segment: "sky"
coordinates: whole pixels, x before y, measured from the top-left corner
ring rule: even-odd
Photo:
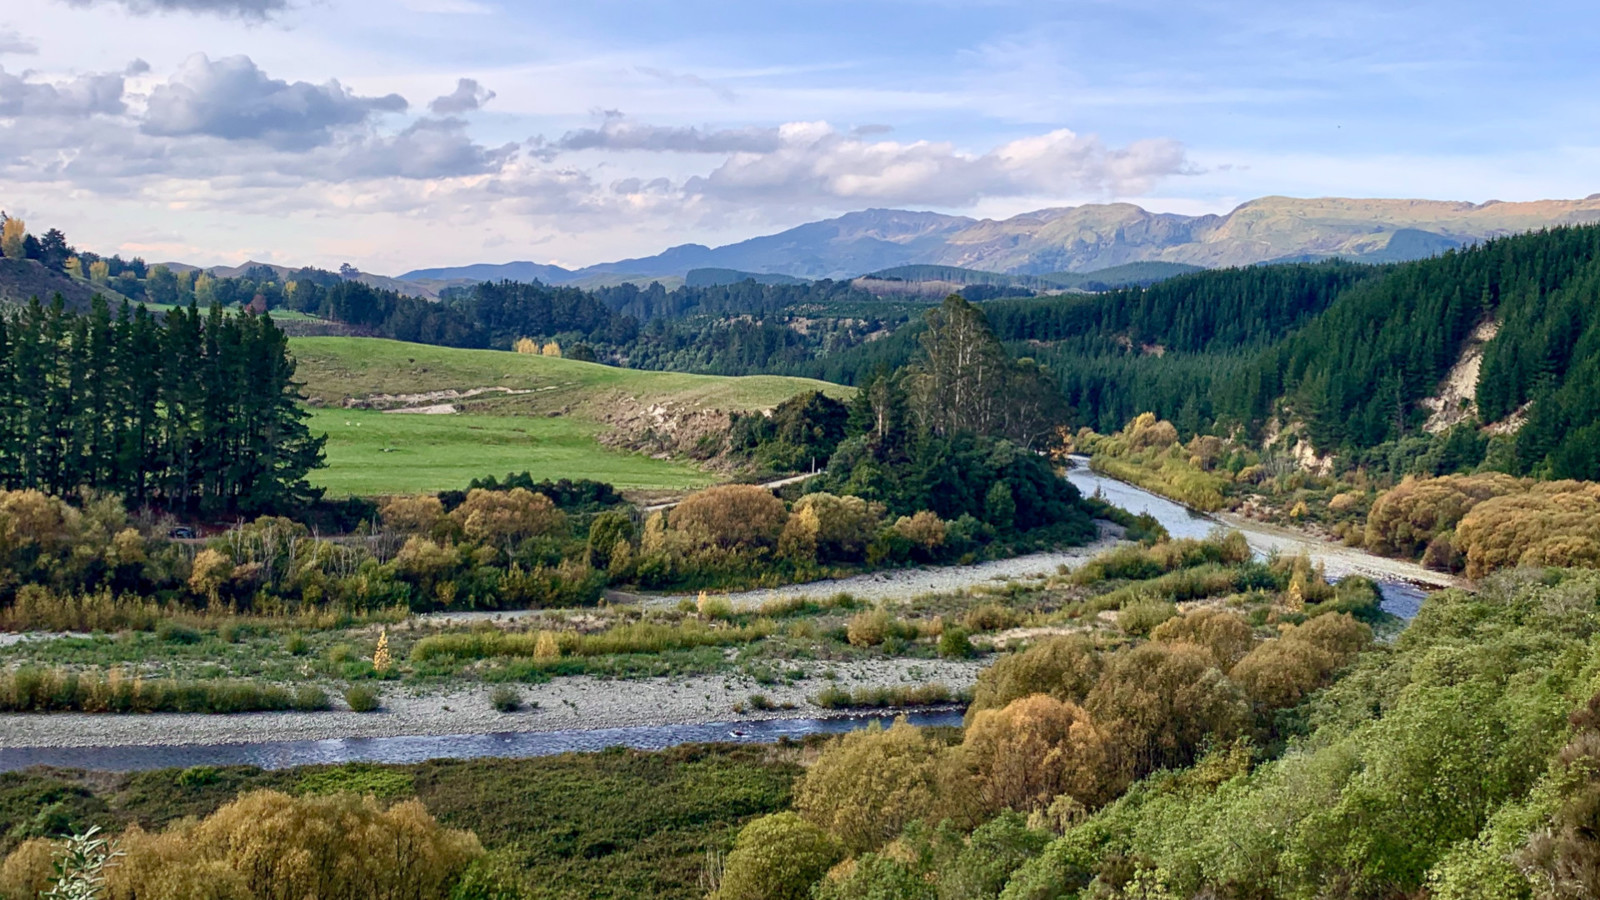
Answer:
[[[718,245],[859,209],[891,206],[997,219],[1044,207],[1123,201],[1170,213],[1224,212],[1259,195],[1401,197],[1473,201],[1578,198],[1600,191],[1600,68],[1592,64],[1600,14],[1592,2],[1141,0],[834,0],[738,2],[632,0],[3,0],[0,4],[0,209],[97,252],[210,265],[254,260],[394,274],[421,267],[524,260],[578,267],[692,242]]]

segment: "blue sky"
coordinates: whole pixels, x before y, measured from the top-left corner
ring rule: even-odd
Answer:
[[[969,2],[553,3],[500,0],[43,0],[0,10],[0,206],[97,249],[211,264],[254,258],[392,273],[423,266],[520,259],[578,265],[653,252],[686,241],[719,244],[855,209],[885,205],[999,218],[1046,206],[1125,200],[1165,212],[1220,212],[1263,194],[1522,200],[1581,197],[1600,190],[1600,74],[1591,62],[1600,19],[1590,4],[1449,2]]]

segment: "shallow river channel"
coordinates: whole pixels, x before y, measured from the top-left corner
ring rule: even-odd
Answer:
[[[727,741],[767,743],[819,733],[841,733],[887,720],[874,716],[664,725],[604,729],[237,743],[83,747],[0,748],[0,772],[42,765],[105,771],[124,771],[203,765],[253,765],[271,769],[303,765],[352,762],[409,763],[438,758],[527,757],[574,751],[595,751],[619,745],[642,749],[659,749],[685,743]],[[1453,585],[1453,581],[1409,563],[1381,558],[1242,520],[1208,517],[1131,485],[1094,473],[1083,464],[1069,471],[1069,479],[1086,495],[1096,494],[1127,511],[1152,514],[1175,537],[1202,538],[1219,526],[1242,531],[1258,554],[1308,552],[1334,578],[1360,573],[1379,582],[1385,610],[1403,619],[1414,617],[1427,590]],[[930,573],[951,587],[991,580],[1001,574],[1021,574],[1015,562],[1028,563],[1026,556],[996,572],[996,563],[964,568],[954,567],[887,573],[781,590],[824,594],[861,588],[849,582],[867,578],[880,591],[901,587],[914,591]],[[909,720],[918,725],[959,725],[962,715],[958,710],[912,713]],[[1038,564],[1053,569],[1057,555],[1039,554]]]

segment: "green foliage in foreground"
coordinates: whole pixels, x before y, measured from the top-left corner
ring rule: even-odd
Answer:
[[[701,898],[700,878],[708,850],[727,852],[741,823],[787,807],[791,783],[800,770],[791,751],[758,746],[686,746],[658,752],[620,750],[517,760],[441,760],[403,767],[357,764],[268,771],[247,767],[175,769],[88,778],[58,771],[0,774],[0,855],[31,837],[55,837],[99,825],[114,834],[133,824],[152,831],[184,818],[207,816],[240,794],[264,788],[295,794],[324,794],[343,791],[375,795],[385,804],[416,795],[443,826],[476,832],[491,858],[468,872],[465,881],[480,887],[498,882],[509,889],[502,897],[547,900],[650,897],[665,900]]]
[[[979,848],[981,828],[968,837],[951,821],[933,830],[913,821],[880,855],[866,854],[829,874],[813,895],[838,900],[887,896],[999,896],[1002,900],[1213,897],[1376,900],[1406,896],[1490,900],[1594,896],[1599,887],[1600,780],[1595,775],[1600,726],[1600,573],[1575,570],[1520,570],[1491,578],[1477,595],[1455,590],[1436,594],[1392,645],[1374,644],[1332,685],[1279,714],[1277,724],[1293,736],[1275,757],[1242,737],[1183,767],[1153,772],[1097,811],[1065,793],[1042,805],[1001,815],[1031,814],[1000,874],[992,852],[966,866],[939,860],[940,835],[957,828],[955,847]],[[987,893],[963,893],[955,885],[981,869],[990,879]]]

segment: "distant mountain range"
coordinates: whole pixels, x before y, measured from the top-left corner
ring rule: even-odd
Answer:
[[[997,221],[902,210],[870,209],[715,248],[687,243],[656,255],[573,269],[528,262],[420,269],[399,276],[398,281],[438,286],[457,282],[506,279],[589,285],[686,277],[691,270],[715,269],[803,278],[847,278],[907,265],[940,265],[1017,275],[1089,273],[1131,263],[1166,262],[1209,268],[1338,257],[1375,263],[1422,258],[1491,238],[1555,225],[1600,222],[1600,193],[1581,200],[1472,203],[1418,200],[1268,197],[1247,202],[1226,215],[1189,216],[1152,212],[1124,203],[1045,209]]]

